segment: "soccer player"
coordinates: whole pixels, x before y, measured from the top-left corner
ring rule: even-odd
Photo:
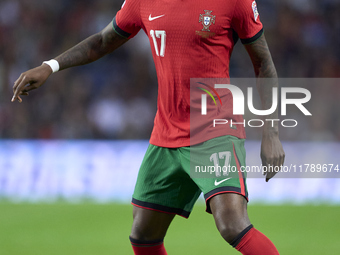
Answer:
[[[142,29],[149,38],[158,78],[158,108],[150,140],[150,144],[140,169],[132,201],[133,207],[133,223],[130,239],[135,255],[162,255],[167,254],[162,241],[175,214],[188,217],[196,200],[202,191],[206,200],[207,212],[212,213],[219,231],[225,240],[243,254],[279,254],[274,245],[267,237],[252,226],[247,213],[247,190],[243,174],[236,178],[221,176],[217,178],[190,178],[190,150],[202,156],[197,160],[208,161],[213,152],[224,152],[230,163],[238,169],[245,164],[244,140],[245,135],[243,126],[235,128],[212,129],[211,125],[203,125],[197,132],[206,135],[197,135],[190,143],[190,78],[229,78],[229,61],[236,39],[240,38],[251,58],[254,68],[256,77],[276,79],[277,75],[265,38],[257,9],[256,2],[252,0],[207,1],[203,0],[172,0],[126,0],[111,23],[100,32],[91,36],[54,59],[43,63],[42,65],[21,74],[14,84],[14,94],[12,101],[22,101],[21,96],[28,95],[28,92],[41,86],[53,72],[76,66],[90,63],[110,53],[133,37]],[[266,123],[263,129],[261,152],[262,163],[266,166],[282,166],[284,161],[284,152],[278,136],[278,127]],[[264,110],[270,108],[272,88],[277,86],[277,82],[267,82],[258,78],[257,86]],[[221,96],[224,105],[219,114],[224,117],[232,105],[225,96]],[[265,176],[267,182],[277,171],[266,171]],[[277,111],[271,117],[277,119]],[[230,119],[236,118],[229,114]]]

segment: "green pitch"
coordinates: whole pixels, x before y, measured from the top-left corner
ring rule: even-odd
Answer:
[[[18,204],[0,203],[0,255],[34,255],[38,254],[61,255],[127,255],[132,254],[128,238],[132,219],[130,205],[110,204],[106,205],[90,204],[81,204],[77,205],[60,203],[56,204]],[[324,206],[268,206],[250,205],[249,210],[250,218],[255,226],[269,237],[277,246],[281,254],[298,255],[339,254],[340,250],[340,244],[339,240],[340,232],[339,223],[340,207]],[[168,232],[165,243],[169,255],[208,254],[240,254],[223,241],[216,230],[212,216],[204,212],[204,205],[198,203],[188,221],[177,216]]]

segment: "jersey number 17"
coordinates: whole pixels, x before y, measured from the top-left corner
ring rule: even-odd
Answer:
[[[152,38],[154,44],[155,52],[157,56],[164,57],[165,52],[166,38],[166,32],[163,30],[150,30],[150,35]],[[159,50],[157,41],[157,37],[158,38],[162,39],[160,41],[161,45],[160,46],[160,50]]]

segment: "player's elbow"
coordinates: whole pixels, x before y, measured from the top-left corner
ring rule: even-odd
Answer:
[[[269,60],[265,60],[254,63],[254,68],[255,76],[261,78],[277,78],[277,74],[276,69],[272,60],[270,58]]]

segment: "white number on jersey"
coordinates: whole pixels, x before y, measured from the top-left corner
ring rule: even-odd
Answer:
[[[163,30],[150,30],[150,34],[153,40],[155,51],[156,55],[162,57],[164,57],[165,52],[166,38],[166,32]],[[161,39],[160,42],[161,42],[160,53],[158,46],[156,37]]]

